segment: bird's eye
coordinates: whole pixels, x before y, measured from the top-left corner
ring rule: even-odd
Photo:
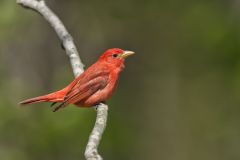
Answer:
[[[114,58],[118,57],[118,54],[114,54],[112,55]]]

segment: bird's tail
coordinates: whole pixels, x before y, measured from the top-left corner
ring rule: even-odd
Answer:
[[[62,102],[64,99],[66,92],[66,87],[65,89],[55,92],[45,95],[33,98],[28,99],[23,101],[18,104],[22,105],[25,105],[37,103],[42,102]]]

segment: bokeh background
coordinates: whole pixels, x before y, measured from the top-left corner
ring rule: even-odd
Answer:
[[[137,54],[127,60],[126,69],[122,74],[118,90],[112,99],[108,102],[110,106],[108,125],[99,149],[103,157],[108,160],[158,160],[240,160],[240,2],[236,0],[183,0],[149,0],[93,1],[79,0],[48,0],[47,4],[59,15],[74,39],[83,61],[87,67],[96,61],[99,56],[107,49],[116,47],[135,51]],[[24,9],[16,4],[14,0],[0,0],[0,7],[0,151],[0,160],[40,160],[44,159],[73,160],[84,159],[84,152],[88,137],[94,124],[96,113],[94,109],[81,109],[71,106],[54,114],[47,103],[34,105],[30,107],[19,108],[17,103],[24,99],[48,93],[62,88],[72,81],[74,77],[67,57],[60,46],[60,42],[52,29],[41,16],[34,12]]]

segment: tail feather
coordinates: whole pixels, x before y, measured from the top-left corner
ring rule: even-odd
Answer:
[[[50,94],[37,97],[28,99],[23,101],[18,104],[22,105],[25,105],[37,103],[42,102],[62,102],[64,99],[66,91],[65,89],[58,91]]]
[[[21,105],[34,104],[34,103],[45,102],[49,101],[49,99],[45,96],[40,96],[38,97],[37,97],[25,100],[19,103]]]

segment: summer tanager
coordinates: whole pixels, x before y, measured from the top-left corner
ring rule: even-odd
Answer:
[[[19,103],[23,105],[30,104],[41,102],[53,102],[53,104],[60,102],[60,104],[53,110],[54,112],[61,108],[63,108],[70,104],[74,104],[79,107],[90,107],[96,105],[109,99],[113,94],[117,86],[119,78],[120,72],[124,69],[125,65],[124,66],[125,58],[135,53],[131,51],[125,51],[121,49],[117,48],[107,50],[103,55],[101,55],[98,61],[91,66],[83,73],[79,76],[71,83],[66,87],[61,90],[45,95],[34,98],[28,99]]]

